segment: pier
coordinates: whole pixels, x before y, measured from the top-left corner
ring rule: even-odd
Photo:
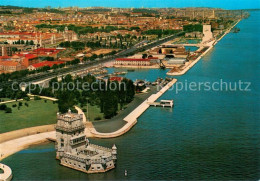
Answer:
[[[150,107],[150,103],[153,103],[161,96],[170,88],[177,82],[177,79],[174,79],[171,81],[158,92],[155,94],[153,94],[146,100],[136,108],[129,114],[123,119],[123,120],[127,122],[122,128],[114,132],[110,133],[103,133],[97,132],[95,128],[89,128],[91,133],[92,133],[93,137],[102,138],[110,138],[117,137],[122,135],[128,131],[137,123],[137,119]]]
[[[171,107],[172,108],[174,104],[173,101],[174,100],[162,100],[159,102],[153,102],[149,103],[150,106],[161,107]]]

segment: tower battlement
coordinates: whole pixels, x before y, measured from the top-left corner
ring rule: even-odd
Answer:
[[[55,125],[57,142],[56,145],[56,158],[60,160],[61,165],[62,165],[81,171],[88,173],[92,173],[105,172],[115,167],[117,156],[117,149],[115,145],[111,149],[96,145],[90,144],[84,132],[85,126],[83,122],[83,115],[81,114],[72,113],[69,109],[68,113],[62,114],[57,113],[57,124]]]

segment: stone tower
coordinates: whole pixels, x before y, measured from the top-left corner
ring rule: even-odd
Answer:
[[[115,168],[117,157],[117,149],[115,145],[113,145],[112,149],[96,145],[89,143],[89,141],[86,137],[84,132],[85,128],[83,121],[83,114],[77,114],[73,113],[69,110],[66,114],[57,114],[57,124],[55,125],[56,133],[56,158],[60,160],[60,164],[67,167],[81,171],[87,173],[94,173],[105,172],[114,168]]]
[[[84,149],[86,145],[86,137],[84,133],[85,126],[84,125],[82,119],[83,121],[83,115],[74,114],[69,110],[67,114],[60,115],[58,112],[57,117],[57,124],[55,128],[56,128],[57,148],[57,152],[56,156],[58,159],[62,156],[64,152],[75,154],[79,151]]]

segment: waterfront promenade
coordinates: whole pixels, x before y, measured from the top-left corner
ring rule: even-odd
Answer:
[[[206,46],[209,46],[209,48],[204,52],[196,59],[191,63],[186,66],[182,71],[178,72],[171,72],[171,69],[168,73],[167,71],[167,75],[174,76],[178,76],[183,75],[190,69],[204,56],[211,50],[214,46],[215,45],[227,34],[242,20],[239,20],[239,21],[235,23],[235,24],[225,31],[225,33],[218,39],[212,42],[211,42]]]
[[[49,140],[56,140],[56,135],[54,129],[54,125],[47,125],[45,126],[35,127],[23,129],[21,130],[17,130],[12,133],[8,132],[9,133],[4,133],[5,137],[0,144],[0,160],[1,160],[17,152],[27,148],[31,145],[40,143],[45,142]],[[170,88],[176,83],[177,79],[173,79],[157,93],[153,94],[146,100],[142,103],[123,119],[126,123],[124,126],[116,131],[108,133],[102,133],[97,131],[91,122],[87,121],[84,113],[79,107],[75,107],[78,111],[79,114],[83,114],[83,122],[86,124],[85,133],[87,137],[104,138],[112,138],[120,136],[124,134],[130,130],[137,122],[137,118],[141,116],[143,112],[144,112],[150,107],[149,103],[154,102]],[[18,134],[22,137],[17,137]],[[33,135],[28,135],[30,133]]]
[[[128,115],[123,119],[126,123],[123,127],[113,132],[109,133],[104,133],[98,132],[92,124],[91,122],[86,121],[86,127],[85,132],[88,137],[105,138],[110,138],[117,137],[122,135],[131,129],[137,122],[137,118],[144,112],[148,109],[150,103],[155,101],[175,83],[178,80],[174,79],[169,83],[157,93],[152,95],[146,100],[136,108]],[[19,138],[15,138],[11,140],[0,143],[0,156],[1,154],[0,160],[28,147],[31,145],[39,143],[44,142],[49,139],[56,140],[55,131],[48,131],[50,132],[39,133],[35,132],[35,134],[31,135],[25,135]],[[194,65],[200,60],[201,56],[193,63],[193,64],[186,69],[184,70],[182,74],[180,72],[179,76],[185,73]],[[218,41],[224,37],[238,22],[230,28]],[[205,54],[213,48],[213,46],[206,51]],[[25,131],[24,130],[18,130],[16,131],[23,132]],[[83,112],[79,110],[78,109],[79,113],[83,113]],[[33,129],[35,128],[30,128]]]
[[[120,136],[124,134],[132,128],[137,122],[137,118],[138,118],[148,109],[150,105],[149,103],[153,102],[155,101],[177,82],[177,79],[174,79],[171,81],[158,92],[155,94],[153,94],[146,100],[135,109],[128,115],[123,119],[123,120],[127,122],[122,128],[114,132],[108,133],[103,133],[97,132],[95,128],[90,128],[90,132],[92,133],[93,137],[100,138],[111,138]]]

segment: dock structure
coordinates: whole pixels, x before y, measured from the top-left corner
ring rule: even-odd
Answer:
[[[149,101],[149,105],[151,106],[160,107],[171,107],[172,108],[174,104],[173,101],[174,100],[162,100],[159,102],[152,102],[150,103]]]
[[[123,119],[123,120],[127,122],[122,128],[114,132],[110,133],[103,133],[97,132],[95,128],[90,129],[91,134],[92,132],[93,137],[102,138],[108,138],[117,137],[122,135],[131,129],[137,122],[137,118],[138,118],[148,109],[150,105],[149,103],[153,103],[170,88],[177,82],[177,79],[174,79],[171,81],[158,92],[155,94],[153,94],[146,100],[135,109]]]

